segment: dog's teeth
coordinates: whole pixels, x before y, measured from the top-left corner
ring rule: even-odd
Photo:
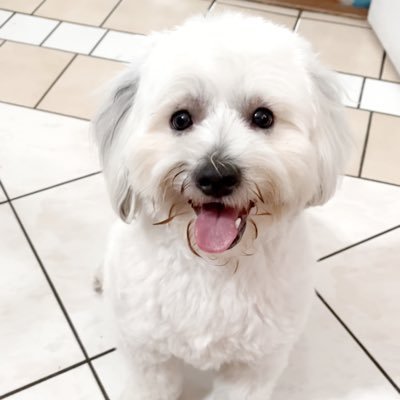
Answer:
[[[236,219],[235,224],[236,228],[238,228],[241,222],[241,218],[237,218],[237,221]]]

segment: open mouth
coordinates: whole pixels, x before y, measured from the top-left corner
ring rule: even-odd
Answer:
[[[221,253],[234,247],[240,240],[245,232],[247,219],[249,213],[254,204],[250,203],[248,207],[239,209],[226,206],[222,203],[216,202],[211,202],[196,206],[191,204],[197,216],[194,227],[194,234],[197,245],[202,250],[209,253]]]

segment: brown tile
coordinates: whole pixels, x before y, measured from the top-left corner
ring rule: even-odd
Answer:
[[[354,147],[348,164],[345,173],[354,176],[358,176],[361,159],[366,135],[369,116],[369,112],[361,110],[350,108],[346,108],[345,110],[354,143]]]
[[[303,11],[301,17],[305,19],[317,19],[317,20],[333,22],[352,25],[364,27],[368,27],[370,26],[367,20],[365,19],[354,18],[335,15],[331,14],[319,13],[317,12]]]
[[[400,184],[400,159],[399,155],[400,143],[400,117],[396,117],[387,115],[374,113],[372,119],[370,131],[364,163],[361,176],[382,181]]]
[[[67,0],[69,1],[61,0],[47,0],[38,10],[35,14],[38,15],[68,21],[93,25],[100,25],[118,2],[118,0]]]
[[[142,33],[146,34],[152,31],[170,28],[180,23],[189,16],[201,13],[205,13],[211,3],[211,0],[170,0],[161,2],[158,0],[146,0],[145,2],[141,0],[123,0],[106,22],[104,26],[108,28],[117,29],[137,33]]]
[[[0,8],[9,10],[14,11],[28,13],[32,13],[35,9],[41,2],[43,0],[0,0]]]
[[[10,42],[6,42],[0,48],[0,100],[23,105],[33,107],[57,77],[72,58],[71,54],[55,50],[47,49],[35,46]]]
[[[396,70],[390,59],[387,56],[385,61],[382,75],[382,79],[396,82],[400,82],[400,76],[398,72]]]
[[[282,14],[293,16],[297,17],[299,13],[299,10],[293,8],[285,7],[281,7],[273,5],[269,5],[261,3],[245,0],[220,0],[215,3],[235,5],[240,7],[256,9],[263,11],[265,11]]]
[[[364,28],[313,20],[301,19],[297,31],[311,42],[315,51],[320,54],[321,59],[332,68],[342,72],[346,72],[373,77],[378,77],[383,54],[383,50],[378,40],[372,30]]]
[[[77,56],[62,76],[56,83],[39,105],[38,108],[44,110],[58,112],[64,114],[91,119],[98,105],[98,97],[102,98],[102,88],[119,72],[126,68],[125,64],[115,61],[99,59],[87,56]]]
[[[216,3],[210,11],[210,14],[218,14],[226,12],[239,12],[248,15],[257,16],[265,18],[265,19],[287,27],[292,30],[296,22],[297,17],[286,15],[268,12],[263,11],[258,9],[254,9],[239,7],[235,5],[231,5],[219,3]]]

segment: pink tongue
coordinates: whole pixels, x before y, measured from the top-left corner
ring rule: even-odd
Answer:
[[[219,253],[228,249],[238,235],[238,230],[235,225],[235,222],[238,217],[238,213],[235,209],[226,207],[222,208],[212,204],[201,207],[200,211],[195,222],[195,237],[198,247],[205,252],[214,253]]]

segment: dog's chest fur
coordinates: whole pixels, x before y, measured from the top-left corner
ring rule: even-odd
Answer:
[[[118,321],[124,337],[130,346],[137,347],[147,346],[165,355],[174,355],[199,368],[217,368],[228,362],[251,362],[258,359],[261,354],[268,354],[281,344],[293,341],[304,319],[305,302],[309,301],[311,286],[308,272],[311,263],[305,243],[295,234],[298,229],[293,229],[284,239],[286,243],[275,243],[263,246],[251,257],[242,257],[238,269],[205,264],[204,260],[187,257],[187,251],[181,252],[180,246],[185,246],[184,242],[170,243],[165,239],[154,237],[152,241],[147,241],[145,234],[136,232],[134,226],[128,228],[118,224],[114,231],[107,262],[106,288],[111,295]],[[285,251],[287,245],[291,247],[290,252]]]

